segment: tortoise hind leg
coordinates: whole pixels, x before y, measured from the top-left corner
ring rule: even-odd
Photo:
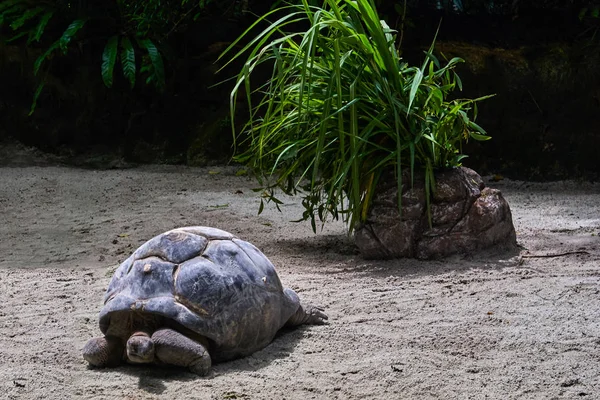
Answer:
[[[292,289],[286,288],[284,292],[287,298],[293,303],[298,304],[298,307],[296,311],[289,319],[286,323],[286,326],[295,326],[305,324],[313,324],[318,325],[325,324],[325,320],[329,317],[324,313],[322,308],[313,305],[301,303],[297,294]]]
[[[200,376],[204,376],[209,373],[212,362],[206,347],[175,330],[167,328],[163,328],[153,333],[152,337],[155,347],[155,356],[163,363],[171,365],[187,367],[192,372]]]
[[[118,365],[121,363],[124,347],[123,343],[120,339],[113,337],[97,337],[89,340],[84,347],[82,351],[83,357],[90,365],[98,367],[113,367]]]

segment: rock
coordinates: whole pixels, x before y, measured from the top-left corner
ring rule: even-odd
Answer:
[[[382,180],[379,185],[366,221],[360,224],[355,231],[355,242],[364,258],[388,259],[405,257],[423,259],[439,258],[458,253],[468,253],[494,246],[512,247],[516,245],[516,237],[509,206],[499,190],[486,187],[481,178],[475,171],[462,167],[441,171],[436,173],[436,190],[431,200],[432,227],[429,226],[423,176],[415,174],[414,184],[411,189],[409,176],[406,171],[403,176],[404,188],[402,192],[402,214],[398,211],[397,188],[394,178]]]

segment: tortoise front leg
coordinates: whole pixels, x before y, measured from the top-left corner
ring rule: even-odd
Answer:
[[[89,340],[84,347],[82,353],[83,353],[83,357],[90,365],[98,367],[113,367],[117,366],[121,363],[124,349],[124,345],[120,339],[115,337],[98,337]]]
[[[155,347],[155,356],[163,363],[178,366],[188,367],[191,372],[203,377],[209,373],[211,365],[211,359],[207,350],[203,345],[172,329],[164,328],[153,333],[152,337]]]

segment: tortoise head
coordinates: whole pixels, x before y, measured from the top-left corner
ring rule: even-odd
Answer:
[[[127,359],[133,363],[150,363],[154,361],[155,351],[154,343],[149,335],[144,332],[134,332],[127,341],[126,348]]]

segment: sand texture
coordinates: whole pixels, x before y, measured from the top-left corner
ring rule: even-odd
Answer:
[[[235,167],[196,168],[153,166],[108,170],[81,169],[25,160],[0,166],[0,399],[419,399],[600,399],[600,185],[570,182],[532,183],[505,180],[487,185],[501,190],[511,207],[520,250],[510,253],[488,252],[436,261],[364,261],[357,253],[341,222],[331,223],[315,236],[307,223],[289,222],[302,216],[299,198],[287,198],[281,213],[269,207],[258,217],[259,195],[251,190],[256,185],[250,178],[237,176]],[[215,365],[209,378],[199,378],[184,370],[143,366],[124,366],[112,369],[90,369],[81,357],[81,349],[89,338],[100,335],[97,316],[112,272],[139,244],[168,229],[191,225],[208,225],[226,230],[257,245],[276,266],[283,284],[296,290],[304,300],[323,306],[330,317],[328,325],[303,327],[281,333],[271,345],[249,357]]]

